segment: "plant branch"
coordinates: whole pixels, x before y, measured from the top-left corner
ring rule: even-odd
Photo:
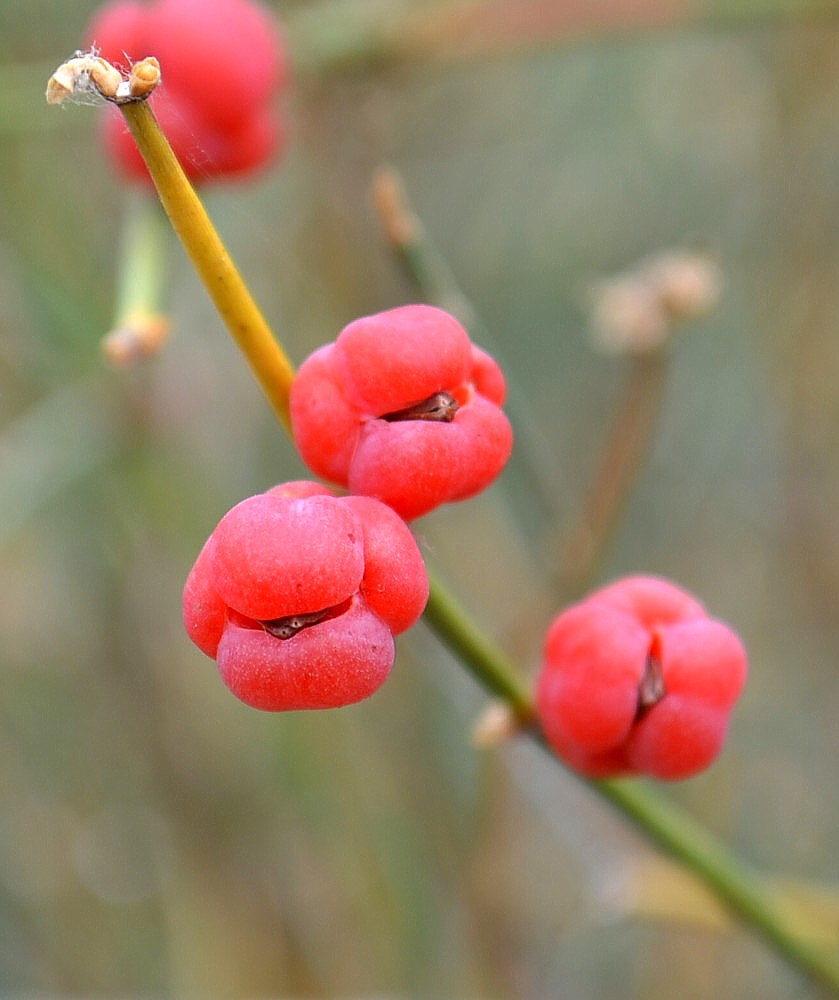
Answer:
[[[567,534],[558,559],[558,581],[563,599],[575,599],[589,587],[621,520],[651,446],[664,396],[669,368],[669,352],[666,347],[631,356],[622,397],[613,415],[611,426],[594,475],[576,522]]]
[[[264,393],[284,427],[290,429],[289,394],[293,373],[292,365],[268,325],[162,132],[147,101],[118,105],[149,170],[166,213],[225,324],[248,362]]]
[[[775,900],[761,877],[745,866],[720,842],[685,813],[648,788],[635,781],[589,781],[592,788],[629,818],[637,828],[699,878],[740,920],[759,934],[774,951],[792,965],[839,997],[839,951],[812,943],[808,935],[798,932],[794,921]]]
[[[404,273],[423,300],[454,314],[469,332],[472,339],[502,361],[491,334],[476,308],[460,286],[454,272],[445,257],[429,236],[422,222],[410,203],[400,176],[392,167],[381,167],[374,176],[372,186],[373,203],[387,241]],[[556,517],[557,501],[561,488],[554,464],[544,459],[551,454],[551,442],[547,440],[534,419],[525,393],[508,374],[506,408],[516,431],[516,451],[521,457],[519,467],[526,477],[529,494],[538,501],[543,517],[550,522]]]
[[[437,60],[451,62],[531,51],[574,42],[598,40],[618,35],[681,28],[690,25],[736,24],[783,22],[796,18],[836,18],[837,9],[834,0],[745,0],[727,5],[713,0],[587,0],[561,3],[551,0],[440,0],[436,3],[419,5],[401,0],[321,0],[303,5],[290,13],[288,25],[298,68],[305,74],[319,79],[334,73],[396,62]]]
[[[533,706],[529,688],[521,677],[516,667],[502,651],[492,643],[478,625],[468,617],[441,580],[430,573],[430,594],[423,618],[444,643],[476,677],[489,692],[506,703],[523,724],[533,719]]]
[[[294,370],[260,313],[193,189],[188,183],[146,103],[123,104],[123,113],[151,172],[168,215],[213,300],[287,430],[288,426],[288,391]],[[724,847],[685,814],[636,782],[587,782],[644,833],[693,872],[788,962],[839,995],[839,956],[814,947],[795,931],[791,921],[771,901],[761,881],[744,868]],[[533,707],[528,686],[503,651],[496,647],[438,580],[433,580],[425,619],[477,680],[496,696],[502,698],[524,724],[532,723]],[[530,725],[529,732],[544,746],[540,733]]]
[[[122,248],[118,256],[118,285],[113,325],[100,343],[106,360],[117,366],[129,365],[142,357],[153,355],[165,342],[170,329],[170,320],[162,308],[171,230],[157,200],[145,190],[131,193],[124,223]]]

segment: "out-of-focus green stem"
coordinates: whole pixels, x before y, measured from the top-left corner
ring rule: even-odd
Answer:
[[[290,429],[289,395],[294,369],[262,314],[163,134],[147,102],[142,101],[119,105],[120,109],[149,170],[166,213],[230,333],[245,356],[263,391],[283,425]]]
[[[669,351],[666,345],[658,349],[631,356],[622,398],[615,409],[605,445],[599,457],[597,467],[577,520],[568,533],[557,560],[560,591],[564,600],[575,599],[590,585],[619,524],[651,445],[664,396],[669,368]]]
[[[461,288],[450,265],[428,234],[422,222],[411,205],[399,175],[392,167],[381,167],[375,174],[372,185],[373,201],[386,238],[404,272],[422,299],[455,315],[468,331],[476,343],[498,357],[492,336],[474,305]],[[541,432],[528,403],[526,394],[508,374],[505,408],[515,428],[516,438],[516,453],[521,459],[516,468],[525,476],[529,494],[537,500],[547,521],[552,522],[556,518],[557,499],[560,494],[559,476],[550,460],[551,444]]]
[[[727,848],[685,813],[638,782],[596,781],[589,784],[603,797],[615,806],[645,834],[693,873],[746,924],[756,932],[787,962],[839,996],[839,950],[814,945],[806,936],[798,933],[792,922],[772,898],[763,880],[739,861]]]
[[[126,317],[142,314],[157,315],[161,310],[161,303],[168,270],[167,263],[171,231],[157,201],[153,196],[142,190],[131,193],[124,225],[123,247],[120,258],[115,318],[117,326]]]
[[[157,199],[149,191],[132,192],[125,217],[121,252],[118,257],[118,283],[113,325],[101,342],[103,353],[111,363],[119,366],[130,364],[142,357],[155,354],[165,341],[169,333],[170,321],[162,306],[170,247],[171,229]]]

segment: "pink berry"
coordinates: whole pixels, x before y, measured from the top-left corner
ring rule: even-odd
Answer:
[[[416,518],[443,503],[469,498],[489,485],[503,469],[512,448],[512,430],[501,408],[505,393],[504,377],[498,365],[484,352],[473,346],[461,325],[448,313],[428,305],[410,305],[360,319],[347,326],[334,342],[319,349],[302,364],[291,389],[291,410],[294,438],[303,459],[314,472],[361,495],[372,496],[384,501],[405,519]]]
[[[223,681],[236,696],[253,707],[268,710],[328,708],[353,703],[369,696],[383,683],[392,668],[395,652],[393,638],[416,622],[428,597],[428,581],[422,557],[407,526],[388,506],[367,497],[338,497],[317,483],[293,481],[242,501],[224,516],[204,546],[185,583],[183,609],[187,635],[209,656],[216,659]]]
[[[87,31],[88,39],[104,58],[123,68],[146,56],[153,55],[161,62],[162,85],[151,99],[157,116],[187,174],[196,181],[252,173],[270,161],[284,141],[284,126],[274,108],[275,94],[289,83],[289,57],[282,29],[269,8],[254,0],[154,0],[148,4],[135,0],[115,0],[98,9]],[[117,109],[108,107],[103,114],[104,144],[122,172],[130,179],[149,180],[146,169]]]
[[[727,733],[729,717],[746,681],[747,656],[736,634],[724,624],[708,616],[701,604],[674,584],[658,578],[638,576],[618,581],[559,614],[548,630],[536,692],[536,709],[546,738],[560,757],[583,774],[594,777],[646,774],[659,779],[687,778],[707,768],[720,753]]]

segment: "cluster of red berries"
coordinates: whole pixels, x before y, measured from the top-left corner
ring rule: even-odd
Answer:
[[[276,109],[276,94],[288,84],[290,65],[287,46],[281,27],[269,8],[253,0],[113,0],[99,9],[87,29],[88,42],[101,56],[121,69],[146,56],[156,56],[163,69],[165,85],[151,99],[158,119],[186,173],[194,180],[235,177],[255,172],[273,159],[284,143],[285,126]],[[123,175],[132,180],[151,180],[118,110],[111,106],[103,109],[103,132],[105,145]]]
[[[423,560],[405,522],[446,502],[475,495],[498,475],[510,454],[513,434],[502,410],[505,382],[497,363],[473,345],[458,321],[439,309],[415,304],[358,320],[303,362],[290,393],[293,435],[303,459],[315,473],[352,491],[342,498],[312,482],[289,483],[243,501],[222,519],[200,554],[185,587],[184,614],[188,635],[217,662],[225,684],[245,703],[268,710],[336,707],[366,698],[386,679],[394,659],[393,636],[410,627],[422,613],[429,590]],[[545,735],[560,757],[581,772],[592,777],[644,773],[660,778],[685,778],[707,767],[723,747],[729,715],[746,679],[746,655],[737,637],[684,591],[661,579],[636,577],[613,584],[559,615],[548,629],[543,666],[536,687],[536,711]]]
[[[502,411],[506,383],[498,365],[472,343],[458,321],[438,308],[415,304],[357,320],[303,363],[293,383],[290,402],[293,436],[303,459],[316,474],[351,491],[345,497],[313,482],[291,482],[241,502],[222,519],[200,554],[184,589],[184,619],[189,636],[218,664],[224,683],[245,703],[267,710],[338,707],[368,697],[386,679],[394,660],[393,637],[413,625],[424,609],[429,587],[424,563],[406,522],[448,501],[471,497],[495,479],[512,451],[512,431]],[[708,616],[700,603],[673,584],[657,578],[635,577],[616,582],[561,613],[548,629],[543,666],[536,683],[536,714],[547,741],[568,764],[591,778],[644,773],[662,779],[686,778],[706,768],[722,749],[730,714],[746,679],[746,655],[732,630]]]
[[[338,707],[367,697],[386,679],[394,659],[393,637],[417,622],[428,597],[428,580],[425,565],[406,521],[448,501],[473,495],[497,477],[511,452],[512,431],[500,408],[504,395],[504,378],[495,362],[472,345],[464,329],[446,312],[423,305],[410,305],[355,322],[303,364],[292,388],[293,434],[303,458],[315,472],[353,491],[343,498],[312,482],[288,483],[241,502],[223,518],[204,547],[188,579],[184,595],[184,619],[189,636],[206,654],[216,659],[224,682],[245,703],[268,710]]]

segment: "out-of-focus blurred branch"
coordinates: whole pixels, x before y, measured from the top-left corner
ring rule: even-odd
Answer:
[[[716,24],[782,21],[816,17],[837,18],[839,10],[834,0],[742,0],[734,5],[714,0],[550,0],[446,0],[420,5],[413,0],[319,0],[287,13],[285,19],[298,75],[312,79],[394,62],[436,60],[446,62],[530,51],[617,34]],[[63,119],[49,113],[38,97],[42,82],[54,67],[54,58],[44,62],[10,63],[0,66],[0,135],[12,135],[64,127]]]
[[[157,200],[147,190],[135,191],[129,199],[123,229],[123,246],[118,258],[118,291],[114,323],[101,342],[102,354],[114,367],[126,367],[145,357],[152,356],[160,350],[168,337],[170,322],[162,306],[164,287],[166,283],[170,228]]]
[[[515,428],[517,453],[522,456],[521,468],[526,477],[531,494],[539,503],[548,521],[554,519],[561,485],[554,464],[550,461],[551,443],[541,431],[528,403],[526,394],[510,375],[491,334],[476,308],[460,287],[454,272],[448,262],[428,235],[421,220],[412,207],[399,174],[392,167],[381,167],[375,174],[372,184],[373,203],[389,246],[418,295],[425,301],[451,312],[465,327],[474,341],[492,354],[506,368],[507,392],[505,408]]]
[[[604,352],[625,356],[628,365],[623,395],[614,409],[607,438],[576,522],[560,544],[557,579],[564,600],[576,599],[593,581],[622,519],[655,438],[666,386],[672,343],[680,327],[704,315],[718,303],[722,281],[720,266],[708,256],[672,249],[642,261],[635,268],[600,284],[593,290],[595,341]]]
[[[449,61],[550,47],[561,43],[613,34],[696,25],[803,18],[819,15],[836,17],[839,12],[833,0],[747,0],[733,5],[713,0],[550,0],[448,0],[419,6],[412,0],[325,0],[306,5],[289,16],[288,25],[297,67],[306,74],[318,75],[399,60],[438,59]]]
[[[621,517],[632,494],[639,473],[644,464],[653,439],[667,381],[669,355],[665,349],[630,358],[623,396],[613,413],[611,428],[594,477],[576,522],[560,547],[557,576],[562,597],[566,601],[579,597],[594,580],[602,557],[621,522]]]

